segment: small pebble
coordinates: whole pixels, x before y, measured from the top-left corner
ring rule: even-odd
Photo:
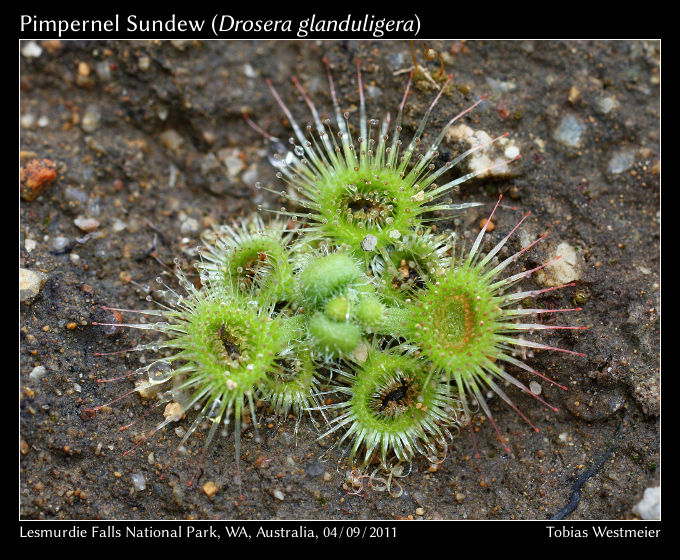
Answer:
[[[529,387],[532,393],[536,395],[540,395],[542,389],[540,384],[535,381],[531,381]]]
[[[65,196],[66,200],[80,202],[84,203],[88,201],[89,196],[87,192],[81,189],[68,186],[65,190]]]
[[[509,164],[520,155],[520,147],[514,139],[503,137],[495,141],[485,130],[475,130],[464,124],[460,124],[451,128],[446,134],[446,141],[450,143],[464,142],[471,148],[487,146],[483,149],[474,151],[468,158],[468,171],[478,173],[480,178],[491,177],[499,178],[512,176],[517,173],[517,167]]]
[[[512,159],[517,158],[520,154],[520,150],[518,146],[514,145],[509,145],[511,146],[506,147],[503,153],[506,159]]]
[[[244,73],[246,77],[252,79],[257,77],[256,71],[255,70],[251,64],[247,63],[243,66]]]
[[[387,59],[388,63],[393,71],[401,69],[405,63],[405,58],[404,54],[400,52],[395,52],[397,53],[392,53],[388,54]]]
[[[88,77],[90,74],[90,69],[88,64],[84,62],[80,62],[78,65],[78,75],[84,77]]]
[[[151,63],[151,59],[147,56],[143,56],[138,59],[138,65],[139,69],[143,71],[147,71],[150,67]]]
[[[487,84],[491,87],[494,92],[499,93],[504,93],[516,89],[516,83],[512,81],[504,81],[490,77],[487,77],[486,80]]]
[[[272,491],[272,493],[275,498],[281,501],[283,501],[285,498],[284,493],[277,489]]]
[[[172,129],[169,129],[160,134],[160,139],[163,145],[167,148],[173,151],[177,151],[181,148],[184,143],[184,139],[182,137],[179,133]]]
[[[79,62],[77,69],[76,84],[81,87],[90,88],[93,84],[93,79],[90,75],[91,71],[90,66],[84,62]]]
[[[496,227],[494,223],[486,218],[480,220],[479,225],[480,229],[484,228],[485,225],[486,227],[486,231],[488,232],[492,232],[495,228]]]
[[[24,243],[25,250],[29,253],[37,246],[37,242],[35,240],[31,239],[26,239]]]
[[[243,173],[241,178],[244,184],[249,185],[254,185],[258,178],[258,174],[256,166],[253,165]]]
[[[174,188],[177,184],[177,180],[179,176],[179,171],[177,167],[173,164],[170,164],[169,168],[168,185],[170,188]]]
[[[35,366],[29,375],[30,379],[39,379],[45,375],[47,370],[44,366]]]
[[[80,216],[74,220],[74,224],[83,232],[91,232],[96,230],[99,228],[100,222],[93,218],[87,218]]]
[[[101,118],[101,113],[100,108],[93,104],[89,104],[86,108],[81,120],[81,127],[85,133],[91,133],[95,131],[99,126]]]
[[[378,240],[377,237],[371,234],[367,234],[361,242],[362,249],[366,252],[371,252],[376,248]]]
[[[604,114],[607,114],[618,106],[618,103],[616,99],[612,97],[603,97],[597,101],[596,105],[600,112]]]
[[[380,97],[382,95],[382,91],[379,87],[372,85],[368,85],[366,88],[367,96],[372,99],[376,99]]]
[[[179,51],[184,51],[187,46],[190,42],[189,40],[170,40],[170,44],[176,49]]]
[[[320,475],[324,472],[324,468],[322,464],[317,461],[311,461],[306,465],[305,470],[307,475],[311,477],[315,477]]]
[[[218,151],[217,154],[217,158],[226,166],[228,177],[234,180],[245,168],[244,162],[241,156],[241,151],[237,148],[226,148]]]
[[[633,512],[640,516],[643,520],[657,520],[661,519],[661,511],[660,507],[661,495],[660,487],[650,487],[645,490],[642,500],[633,507]]]
[[[117,233],[126,229],[127,225],[127,224],[119,219],[116,219],[113,224],[112,226],[112,230]]]
[[[58,252],[62,251],[68,246],[70,242],[69,238],[62,236],[57,236],[51,240],[50,245],[51,250]]]
[[[109,62],[105,61],[101,61],[95,64],[95,72],[101,81],[109,81],[111,78],[111,66]]]
[[[553,133],[554,138],[565,145],[572,147],[577,147],[581,145],[581,139],[582,135],[586,129],[586,125],[574,115],[566,115],[561,120]]]
[[[581,275],[581,258],[574,247],[566,242],[561,242],[555,248],[552,253],[551,258],[553,262],[549,264],[542,270],[538,271],[536,278],[537,282],[545,286],[552,287],[570,283],[580,279]]]
[[[19,269],[20,291],[20,301],[26,302],[37,296],[40,290],[47,280],[48,276],[41,272],[22,268]]]
[[[42,53],[42,48],[38,44],[33,41],[29,41],[22,45],[21,51],[22,55],[27,58],[38,58]]]
[[[56,166],[50,159],[40,159],[36,158],[29,161],[20,168],[20,192],[23,199],[29,202],[33,201],[43,192],[45,188],[57,178]],[[41,126],[39,120],[38,125]]]
[[[203,485],[202,489],[203,491],[209,498],[214,496],[217,493],[218,489],[217,485],[214,482],[210,481]]]
[[[30,113],[27,113],[21,116],[21,125],[22,127],[27,129],[31,128],[35,125],[36,121],[36,116]]]
[[[190,233],[194,233],[198,232],[199,228],[199,221],[194,218],[188,218],[183,221],[180,227],[181,233],[185,234]]]
[[[580,98],[580,90],[574,86],[572,86],[569,92],[568,99],[570,103],[575,104]]]
[[[332,476],[330,473],[326,472],[324,472],[323,476],[323,480],[327,482],[331,480]]]
[[[370,348],[367,343],[360,343],[355,349],[352,353],[355,359],[358,363],[362,363],[366,362]]]
[[[613,174],[620,174],[630,169],[635,161],[635,151],[630,149],[625,149],[614,154],[609,161],[608,166],[609,172]]]
[[[133,484],[136,490],[141,491],[146,490],[146,479],[143,473],[132,473],[131,477]]]
[[[176,422],[180,420],[184,416],[184,412],[181,405],[176,402],[171,402],[166,405],[165,409],[163,414],[165,419],[172,422]],[[175,431],[177,432],[177,428]],[[184,433],[181,434],[184,435]]]

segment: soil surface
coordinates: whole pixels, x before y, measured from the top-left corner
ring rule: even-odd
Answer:
[[[585,356],[539,350],[526,358],[534,368],[569,388],[566,392],[521,370],[511,372],[524,382],[541,381],[541,397],[560,409],[557,413],[512,387],[506,391],[541,432],[536,433],[498,397],[488,399],[495,419],[512,452],[506,453],[488,420],[474,420],[479,460],[466,429],[451,443],[445,462],[433,469],[425,459],[415,460],[409,476],[393,479],[390,493],[364,473],[363,488],[343,490],[349,468],[327,439],[320,442],[309,418],[278,423],[262,412],[260,443],[246,430],[242,449],[243,499],[239,498],[232,436],[215,443],[199,472],[200,437],[193,437],[166,476],[161,476],[191,418],[166,427],[128,455],[123,455],[162,419],[162,410],[133,393],[94,415],[86,410],[119,397],[134,387],[130,379],[98,384],[97,379],[123,376],[154,355],[150,352],[95,356],[155,339],[152,333],[115,326],[92,326],[92,322],[137,322],[135,314],[116,315],[101,306],[146,310],[158,276],[172,285],[173,258],[189,273],[203,229],[282,203],[252,186],[256,181],[280,189],[264,140],[242,117],[243,110],[261,127],[287,143],[289,125],[265,83],[268,76],[302,124],[310,113],[289,79],[296,75],[323,115],[332,116],[323,56],[329,59],[341,103],[358,120],[357,61],[361,58],[369,115],[396,114],[413,63],[409,42],[41,41],[21,54],[21,162],[51,160],[32,165],[33,181],[24,187],[20,208],[20,267],[47,275],[37,295],[20,303],[21,518],[30,519],[547,519],[565,508],[577,478],[592,469],[571,519],[629,519],[647,487],[659,485],[659,129],[659,42],[432,42],[453,84],[431,113],[424,139],[433,138],[450,118],[486,93],[488,98],[463,121],[494,136],[507,131],[523,155],[506,178],[467,181],[453,200],[487,203],[439,222],[439,229],[454,228],[470,240],[502,191],[506,195],[489,242],[504,237],[528,210],[532,213],[511,247],[550,231],[549,236],[522,257],[527,268],[546,262],[563,243],[573,250],[565,274],[575,277],[576,286],[548,292],[538,301],[550,308],[583,307],[581,312],[560,315],[556,320],[589,328],[532,337]],[[436,93],[427,77],[420,76],[408,98],[403,129],[411,135]],[[415,59],[435,79],[441,62],[426,60],[418,42]],[[549,279],[532,276],[523,282],[523,289],[542,288]],[[462,147],[444,144],[438,165]],[[140,421],[125,432],[118,429],[136,419]]]

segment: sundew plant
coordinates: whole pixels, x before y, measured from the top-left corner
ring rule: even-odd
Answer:
[[[238,460],[242,425],[247,421],[257,431],[259,411],[263,406],[282,417],[309,415],[322,438],[331,436],[357,468],[373,464],[390,472],[422,455],[433,464],[444,459],[452,437],[465,428],[474,436],[471,421],[477,411],[488,418],[506,452],[511,452],[487,403],[490,394],[508,404],[537,432],[531,421],[513,402],[513,392],[525,392],[550,409],[556,410],[507,370],[522,370],[565,389],[532,367],[525,355],[537,349],[576,354],[535,340],[531,335],[537,331],[583,328],[541,323],[540,314],[575,311],[579,309],[546,309],[533,302],[545,292],[565,287],[523,289],[517,284],[550,263],[517,272],[516,262],[544,236],[508,256],[508,242],[528,217],[527,213],[501,240],[487,247],[489,223],[502,208],[500,196],[474,240],[462,243],[460,232],[438,229],[436,221],[481,203],[451,204],[450,197],[466,181],[513,160],[465,173],[458,170],[470,156],[503,138],[505,134],[441,162],[439,147],[453,124],[462,122],[484,99],[474,100],[435,133],[425,133],[430,116],[453,79],[444,80],[412,133],[404,130],[404,114],[415,75],[410,75],[395,115],[386,111],[369,115],[360,68],[357,64],[358,116],[343,109],[326,60],[332,116],[324,117],[296,78],[292,83],[305,105],[292,111],[283,101],[278,84],[267,85],[293,131],[288,146],[275,161],[278,186],[254,185],[282,197],[281,207],[263,209],[251,218],[205,231],[197,265],[199,284],[177,269],[177,287],[161,286],[158,306],[142,310],[114,310],[146,317],[146,322],[128,322],[126,326],[158,333],[157,341],[136,346],[133,350],[159,352],[159,357],[135,371],[138,392],[156,394],[158,411],[164,418],[134,446],[142,445],[153,433],[186,417],[188,425],[179,446],[198,431],[203,432],[203,455],[215,438],[233,435]],[[252,118],[245,117],[269,144],[282,145]],[[308,124],[295,116],[306,109]]]

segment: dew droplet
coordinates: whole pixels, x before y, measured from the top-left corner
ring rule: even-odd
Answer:
[[[172,375],[174,370],[169,362],[165,360],[159,360],[154,362],[148,366],[148,379],[150,383],[156,384],[166,382]]]

